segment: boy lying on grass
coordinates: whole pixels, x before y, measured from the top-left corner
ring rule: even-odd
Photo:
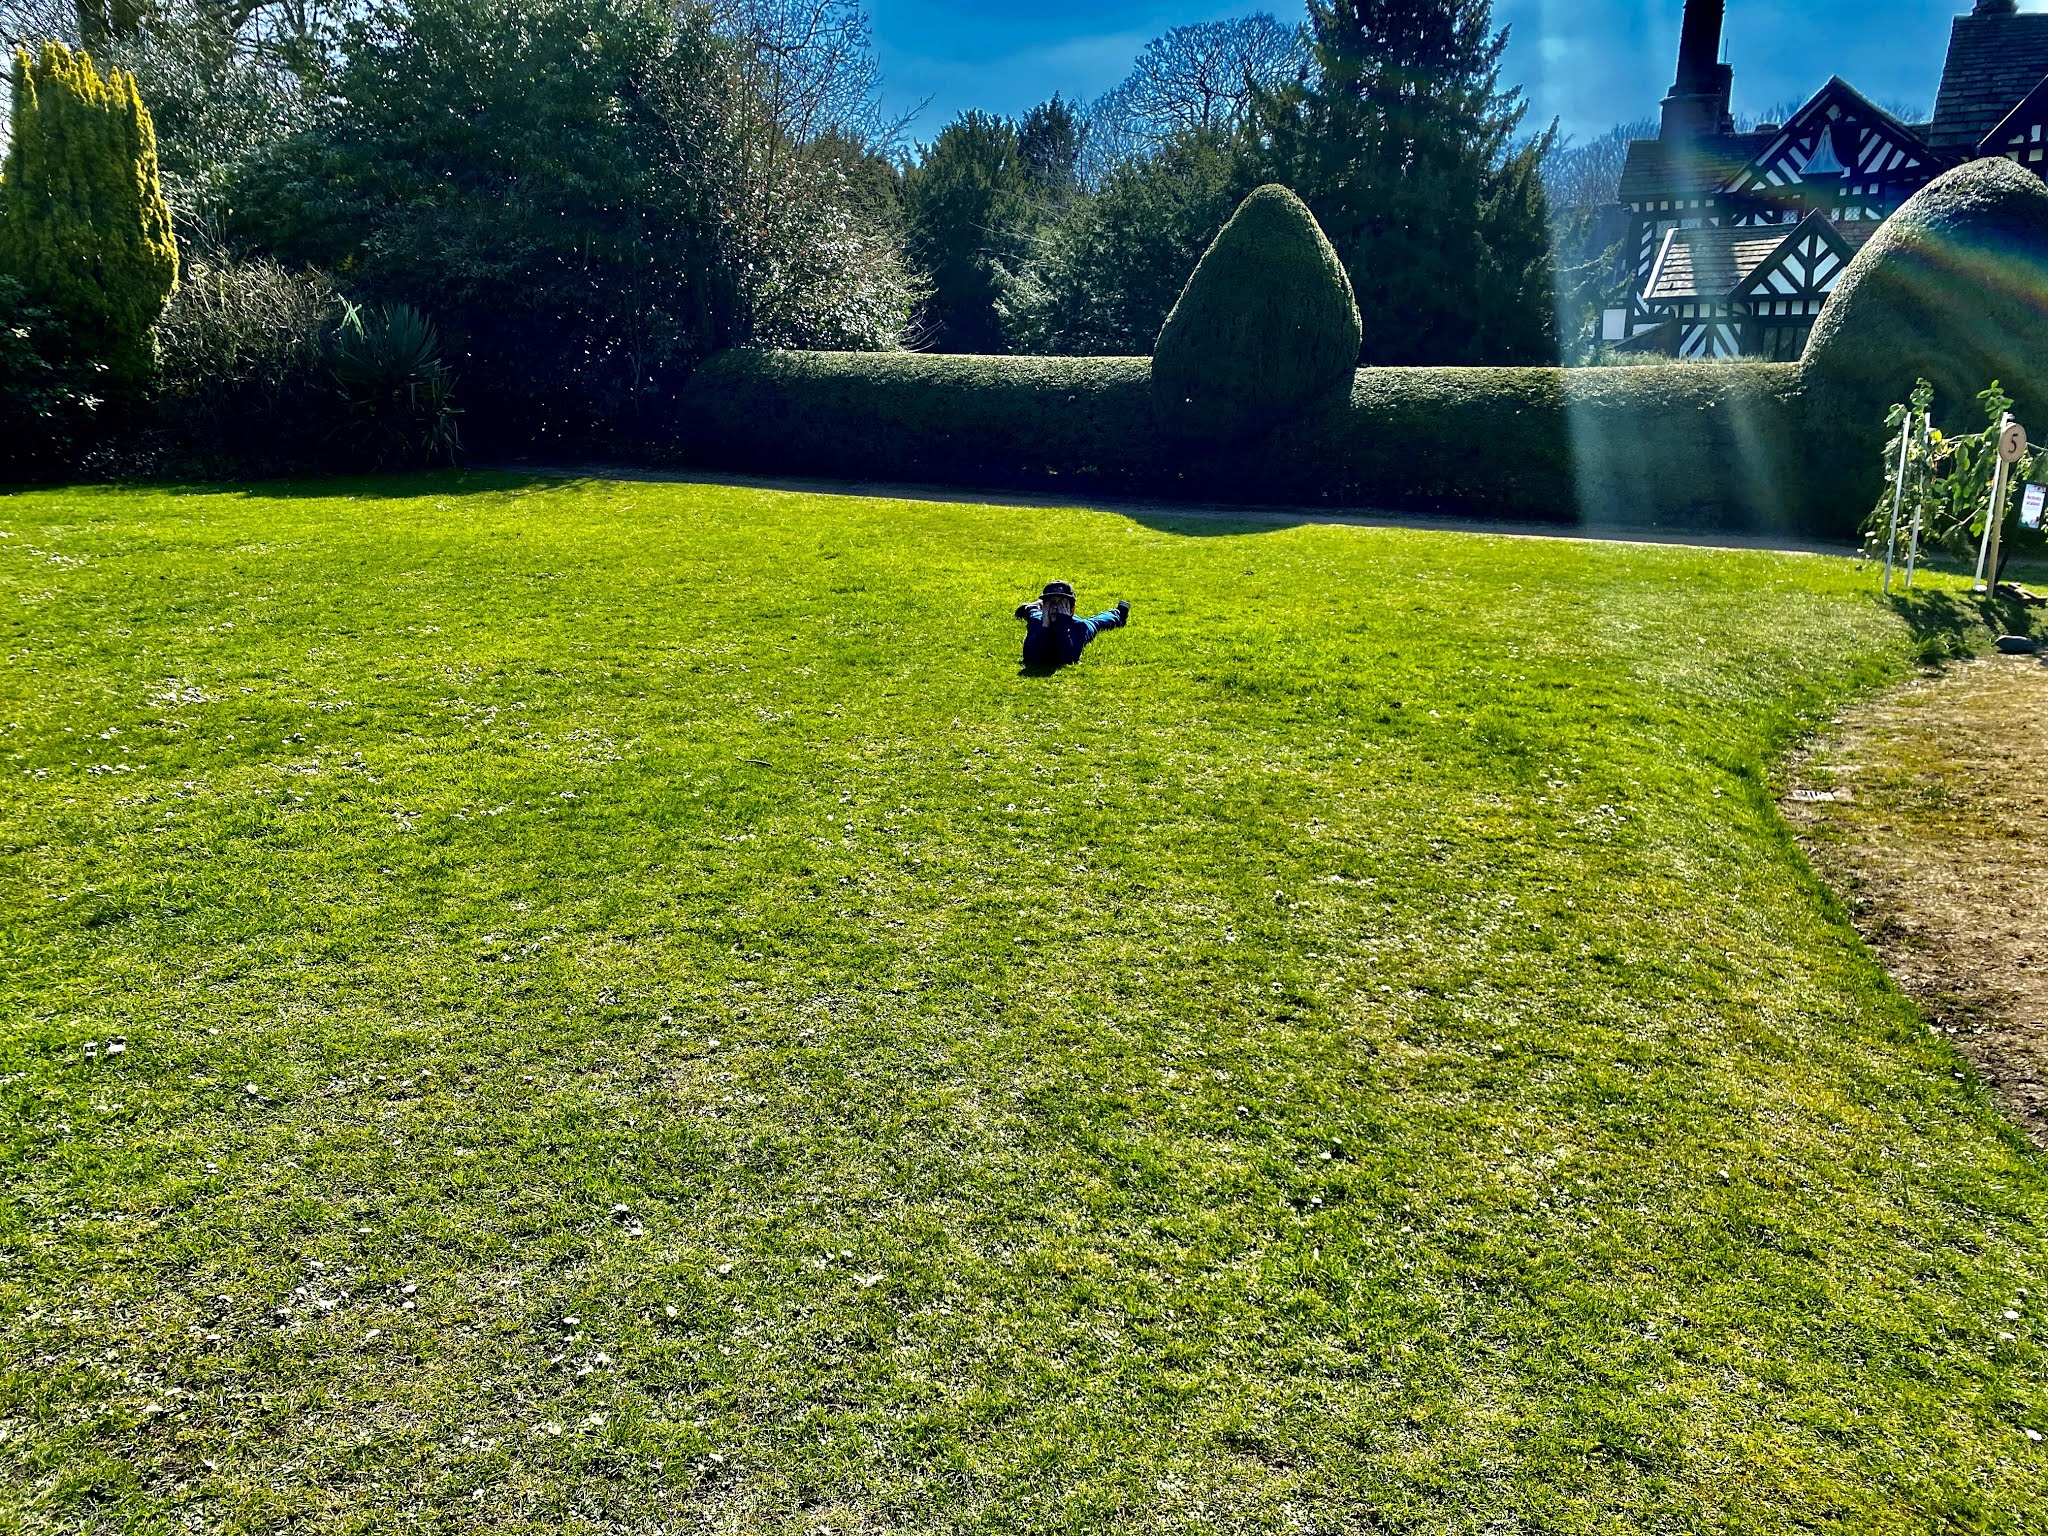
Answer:
[[[1072,585],[1063,581],[1048,582],[1037,601],[1019,605],[1015,616],[1028,622],[1023,647],[1023,664],[1029,669],[1051,669],[1079,661],[1087,644],[1102,630],[1125,626],[1128,622],[1129,602],[1119,601],[1114,608],[1087,619],[1075,618],[1075,594]]]

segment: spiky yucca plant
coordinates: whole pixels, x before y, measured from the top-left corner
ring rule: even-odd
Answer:
[[[405,304],[369,311],[348,302],[329,342],[329,366],[343,401],[344,418],[337,431],[338,445],[351,458],[377,469],[453,461],[461,445],[452,396],[455,381],[452,370],[440,359],[436,328],[417,310]]]

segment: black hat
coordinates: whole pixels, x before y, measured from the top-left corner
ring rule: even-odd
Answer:
[[[1063,581],[1055,580],[1047,583],[1041,592],[1041,598],[1061,596],[1071,599],[1075,597],[1075,591],[1070,583]]]

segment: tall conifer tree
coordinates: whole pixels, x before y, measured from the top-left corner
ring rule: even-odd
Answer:
[[[1554,316],[1539,161],[1550,136],[1516,145],[1525,107],[1519,91],[1500,87],[1500,62],[1508,33],[1493,28],[1489,0],[1310,0],[1314,69],[1310,78],[1262,97],[1257,114],[1273,178],[1291,186],[1306,202],[1346,264],[1363,318],[1362,360],[1381,364],[1529,363],[1555,361]]]
[[[50,41],[36,58],[18,49],[13,69],[11,141],[0,177],[0,271],[19,280],[29,298],[62,319],[79,359],[103,363],[116,388],[131,388],[146,380],[155,365],[152,330],[177,279],[177,252],[159,179],[153,126],[131,76],[116,69],[102,80],[88,55]]]
[[[993,353],[1005,350],[997,308],[1004,272],[1020,260],[1023,235],[1031,210],[1031,183],[1015,123],[999,116],[971,110],[947,126],[903,176],[903,200],[911,255],[932,284],[925,317],[935,351]]]

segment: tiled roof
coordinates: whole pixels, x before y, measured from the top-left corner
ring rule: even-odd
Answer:
[[[1811,233],[1820,232],[1832,241],[1843,267],[1880,226],[1880,221],[1835,221],[1818,212],[1808,215],[1784,235],[1777,249],[1793,244]],[[1768,259],[1753,266],[1737,285],[1737,291],[1749,289],[1747,296],[1772,297],[1766,282]]]
[[[2041,81],[1988,132],[1980,144],[1982,151],[1990,155],[2003,154],[2007,147],[2003,141],[2017,132],[2022,132],[2033,123],[2040,120],[2044,111],[2048,109],[2048,76]]]
[[[1969,153],[2048,73],[2048,13],[1966,15],[1955,18],[1928,141],[1936,150]]]
[[[1822,223],[1852,255],[1880,228],[1880,221],[1831,221],[1815,213],[1797,224],[1679,228],[1670,232],[1641,294],[1647,302],[1718,300],[1736,295],[1779,248],[1806,233],[1808,224]]]
[[[1649,302],[1725,298],[1744,281],[1795,231],[1787,226],[1679,228],[1671,231],[1642,295]]]
[[[1617,196],[1625,204],[1661,199],[1702,197],[1737,172],[1767,143],[1773,135],[1750,133],[1695,140],[1648,139],[1630,142]]]

